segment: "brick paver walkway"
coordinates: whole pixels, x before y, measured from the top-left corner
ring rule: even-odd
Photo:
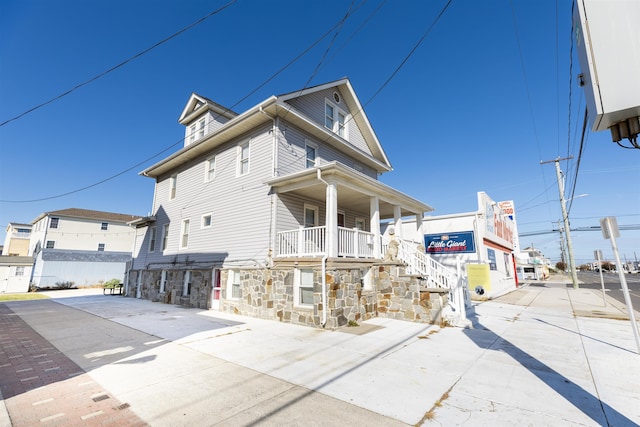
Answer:
[[[5,304],[0,304],[0,389],[13,427],[30,426],[145,426],[146,424],[130,409],[128,404],[118,401],[98,384],[76,364],[59,351],[29,326]]]

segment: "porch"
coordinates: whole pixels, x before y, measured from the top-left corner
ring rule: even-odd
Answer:
[[[277,257],[307,257],[324,256],[327,252],[327,226],[318,226],[277,232]],[[353,258],[382,258],[386,249],[378,237],[378,245],[374,233],[363,231],[353,227],[353,229],[337,226],[337,256]]]

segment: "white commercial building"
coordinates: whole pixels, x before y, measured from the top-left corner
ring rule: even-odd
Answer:
[[[437,261],[453,269],[460,267],[465,278],[472,298],[477,299],[493,298],[516,289],[517,283],[514,254],[518,252],[517,233],[512,202],[494,202],[485,192],[478,192],[478,211],[438,216],[424,216],[421,226],[416,226],[415,221],[396,220],[396,234],[403,238],[412,240],[417,244],[424,244],[425,251]]]

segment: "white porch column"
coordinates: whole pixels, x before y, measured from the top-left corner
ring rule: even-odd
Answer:
[[[401,213],[401,207],[396,205],[395,207],[394,205],[394,223],[395,235],[399,240],[403,240],[402,224]]]
[[[416,214],[415,219],[416,217],[416,228],[415,233],[418,240],[420,242],[424,245],[424,237],[422,229],[423,217],[423,213],[419,213],[421,214]]]
[[[370,228],[371,232],[374,236],[374,245],[373,250],[374,256],[378,258],[382,258],[381,248],[380,231],[380,221],[379,202],[379,198],[376,196],[372,196],[370,199]]]
[[[337,188],[335,180],[329,180],[326,189],[326,249],[328,257],[338,257],[338,246],[337,203]]]

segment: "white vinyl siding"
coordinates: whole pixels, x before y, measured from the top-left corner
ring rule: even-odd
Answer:
[[[250,173],[239,180],[236,176],[238,145],[249,140],[247,136],[233,140],[216,148],[215,186],[203,181],[203,164],[212,153],[203,154],[202,158],[194,160],[187,168],[179,170],[180,189],[174,201],[167,203],[169,184],[169,174],[156,185],[154,212],[158,224],[175,223],[164,246],[164,232],[162,250],[148,255],[145,260],[136,261],[136,268],[144,268],[145,264],[171,261],[177,254],[188,254],[189,260],[208,262],[215,261],[259,259],[267,256],[269,248],[269,235],[271,198],[268,194],[270,188],[262,182],[272,174],[273,140],[270,124],[266,124],[251,136],[250,154],[251,158]],[[182,232],[182,220],[188,218],[196,221],[189,231],[188,248],[180,247]],[[201,228],[200,223],[203,213],[210,214],[212,219],[210,227]]]
[[[327,100],[347,114],[346,130],[347,134],[344,138],[351,144],[368,155],[372,155],[371,151],[358,127],[352,117],[358,111],[350,111],[346,105],[342,96],[340,104],[335,102],[333,96],[335,89],[331,88],[323,91],[311,93],[307,95],[287,101],[289,103],[312,120],[322,126],[325,126],[325,101]]]
[[[278,163],[277,168],[279,176],[284,176],[307,168],[307,144],[313,144],[317,146],[316,155],[316,167],[329,162],[336,161],[352,168],[355,163],[353,158],[320,141],[313,139],[291,125],[287,125],[287,144],[278,144]],[[359,171],[374,179],[378,178],[376,171],[368,167],[364,166]]]

